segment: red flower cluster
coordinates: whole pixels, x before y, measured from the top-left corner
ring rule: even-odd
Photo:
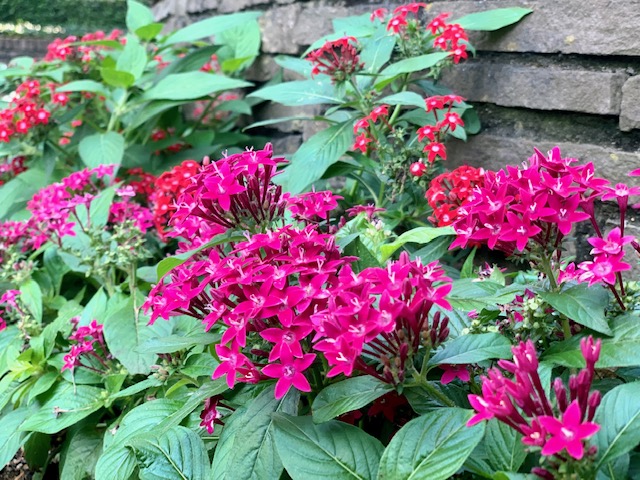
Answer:
[[[390,30],[397,34],[403,33],[408,23],[407,18],[410,13],[417,18],[421,8],[427,8],[428,4],[420,2],[411,3],[397,7],[394,9],[392,17],[387,24],[387,30]],[[378,9],[373,13],[372,18],[383,18],[386,13],[386,9]]]
[[[106,360],[111,358],[104,340],[103,333],[103,325],[97,323],[95,319],[88,325],[78,327],[79,317],[76,317],[71,320],[77,330],[68,338],[75,343],[71,347],[69,353],[64,356],[64,363],[60,371],[70,370],[72,373],[75,368],[80,366],[99,373],[106,373],[109,369]],[[96,352],[96,346],[100,349]]]
[[[368,148],[368,144],[372,142],[373,140],[370,130],[371,126],[377,122],[380,118],[383,122],[387,122],[386,118],[388,117],[388,105],[383,104],[376,107],[366,116],[355,123],[353,130],[355,135],[362,130],[365,132],[356,137],[352,150],[359,150],[364,154],[366,154]]]
[[[45,106],[45,102],[41,97],[41,86],[39,80],[26,80],[17,87],[11,98],[10,107],[0,111],[0,142],[9,142],[14,135],[26,135],[36,125],[48,123],[51,112]],[[55,102],[55,96],[52,85],[52,91],[53,99]]]
[[[328,41],[320,48],[309,53],[305,58],[313,64],[312,72],[312,76],[319,74],[329,75],[332,79],[332,83],[340,83],[349,79],[350,77],[364,68],[364,64],[360,62],[357,40],[353,37],[345,37],[332,41]]]
[[[450,15],[450,13],[443,13],[430,22],[427,27],[435,37],[433,46],[452,53],[454,63],[458,64],[460,60],[468,58],[467,47],[468,36],[463,28],[458,24],[449,24],[445,21]]]
[[[537,245],[543,248],[559,249],[562,238],[568,234],[575,223],[590,219],[595,223],[593,216],[593,202],[600,194],[607,181],[594,176],[594,164],[574,165],[576,159],[562,157],[557,146],[546,156],[537,150],[526,165],[519,167],[510,166],[498,172],[487,171],[484,176],[484,185],[474,189],[473,195],[464,207],[458,210],[459,217],[453,224],[458,236],[451,248],[468,245],[470,241],[486,243],[492,249],[496,248],[510,254],[517,250],[522,251],[533,248]]]
[[[12,158],[11,160],[5,157],[0,165],[0,186],[1,186],[8,181],[14,178],[21,173],[27,170],[24,164],[25,157],[21,156],[17,156]]]
[[[541,447],[541,455],[550,456],[566,450],[569,455],[579,461],[584,455],[584,441],[597,432],[600,426],[592,422],[595,412],[601,401],[601,395],[599,391],[590,392],[594,378],[595,366],[600,354],[601,340],[594,342],[592,336],[581,340],[581,350],[587,366],[577,374],[570,377],[567,388],[559,377],[553,383],[556,401],[556,412],[545,392],[538,371],[538,360],[534,345],[530,340],[513,348],[513,362],[499,359],[498,363],[502,370],[495,368],[490,369],[486,377],[482,377],[482,395],[469,395],[469,402],[478,413],[468,421],[470,427],[483,420],[495,418],[511,427],[523,435],[522,442],[533,447]],[[595,454],[594,448],[590,448],[587,453],[591,456]],[[511,374],[513,379],[506,378],[502,372]]]
[[[444,173],[435,178],[431,181],[430,186],[425,195],[426,199],[433,210],[433,215],[429,217],[430,221],[439,227],[451,225],[458,217],[458,209],[467,203],[472,196],[474,188],[483,186],[484,182],[484,169],[480,168],[479,169],[469,166],[461,166],[451,172]]]
[[[193,160],[185,160],[180,164],[165,172],[158,177],[153,179],[150,192],[148,194],[149,201],[152,211],[154,224],[160,237],[164,239],[167,232],[165,229],[172,213],[176,208],[175,203],[185,189],[192,184],[191,178],[197,174],[200,168],[200,164]]]
[[[170,136],[174,135],[175,131],[174,127],[170,127],[166,129],[161,128],[157,128],[152,132],[151,137],[152,142],[160,142]],[[166,150],[172,153],[176,153],[190,146],[187,143],[181,140],[180,140],[175,143],[166,146],[154,152],[157,156],[160,154],[162,150]]]
[[[87,33],[79,39],[75,36],[69,36],[64,39],[58,38],[48,45],[44,61],[49,62],[59,60],[63,61],[76,60],[78,59],[86,63],[97,57],[99,51],[110,48],[104,45],[72,45],[77,42],[87,42],[105,40],[115,40],[124,43],[126,39],[123,36],[123,32],[119,30],[115,29],[107,36],[103,31],[97,31],[93,33]]]

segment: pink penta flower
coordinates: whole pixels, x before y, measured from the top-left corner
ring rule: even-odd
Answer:
[[[614,255],[621,253],[624,245],[630,243],[634,240],[634,236],[622,236],[620,228],[616,227],[608,234],[606,239],[595,237],[589,238],[588,241],[594,248],[589,252],[593,255],[603,254]]]
[[[279,399],[285,396],[289,389],[293,386],[299,390],[305,392],[311,391],[310,384],[302,372],[308,368],[314,362],[316,354],[306,354],[301,358],[297,358],[282,356],[280,364],[270,364],[263,367],[262,372],[266,376],[277,379],[275,390],[275,398]]]
[[[220,364],[214,371],[211,378],[216,379],[225,375],[226,375],[226,381],[229,388],[233,388],[236,381],[236,376],[240,369],[242,367],[251,362],[246,356],[238,351],[234,351],[223,345],[218,344],[215,347],[216,352],[220,360]]]
[[[368,146],[367,148],[368,143],[372,142],[373,140],[363,133],[357,137],[356,138],[353,146],[352,147],[353,150],[359,150],[363,153],[366,153]]]
[[[452,365],[444,364],[438,366],[445,371],[444,372],[441,378],[441,383],[446,384],[450,383],[457,378],[464,382],[468,382],[470,379],[470,374],[468,369],[468,365]]]
[[[574,400],[568,407],[564,413],[561,421],[551,416],[540,416],[538,419],[541,425],[551,437],[547,440],[542,449],[542,455],[554,455],[566,449],[570,456],[578,460],[582,459],[584,455],[584,445],[583,441],[589,438],[593,435],[600,429],[600,425],[592,422],[582,422],[582,413],[577,400]]]

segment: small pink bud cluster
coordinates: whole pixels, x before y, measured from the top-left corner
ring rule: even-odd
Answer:
[[[0,305],[5,305],[4,310],[0,310],[0,332],[8,327],[5,319],[3,316],[7,314],[17,313],[19,315],[24,315],[23,311],[15,299],[22,293],[18,290],[7,290],[0,297]]]
[[[109,367],[106,361],[112,358],[108,351],[103,335],[103,325],[97,323],[95,319],[88,325],[78,327],[79,317],[75,317],[71,320],[77,330],[69,337],[70,341],[74,342],[69,351],[64,357],[64,363],[60,371],[70,370],[72,373],[76,367],[83,367],[95,372],[103,374],[109,372]]]
[[[581,350],[587,366],[577,374],[570,377],[568,389],[559,377],[553,383],[553,390],[555,394],[555,407],[547,397],[538,372],[538,360],[534,345],[530,340],[513,347],[513,361],[502,360],[498,362],[500,368],[490,368],[486,377],[482,377],[482,395],[469,395],[469,402],[478,413],[469,420],[468,425],[471,426],[483,420],[495,418],[511,427],[524,436],[522,440],[526,445],[541,448],[542,455],[551,456],[558,454],[565,450],[573,459],[581,460],[585,453],[584,442],[599,430],[600,426],[592,422],[597,408],[602,398],[599,391],[590,391],[594,378],[595,366],[600,354],[601,340],[594,341],[592,336],[581,340]],[[588,455],[595,454],[594,448],[589,448]],[[505,377],[505,373],[509,374],[512,378]]]

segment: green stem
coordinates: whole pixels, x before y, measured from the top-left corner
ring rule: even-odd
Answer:
[[[397,118],[400,112],[402,106],[401,104],[397,104],[394,109],[390,118],[389,119],[389,124],[392,125]],[[403,76],[402,81],[402,86],[399,92],[398,93],[405,92],[408,86],[408,82],[410,75],[408,73]]]

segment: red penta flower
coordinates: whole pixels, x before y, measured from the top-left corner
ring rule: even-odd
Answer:
[[[373,141],[371,138],[367,137],[367,135],[363,133],[357,137],[356,138],[354,143],[352,147],[352,150],[360,150],[361,152],[366,154],[368,148],[367,145]]]
[[[332,77],[332,83],[340,83],[345,81],[364,68],[364,64],[360,62],[357,40],[353,37],[344,37],[334,41],[327,41],[324,46],[309,53],[305,58],[313,64],[312,75],[325,74]]]
[[[417,177],[421,177],[426,171],[428,166],[421,162],[415,162],[410,165],[410,166],[409,170],[412,175]]]

